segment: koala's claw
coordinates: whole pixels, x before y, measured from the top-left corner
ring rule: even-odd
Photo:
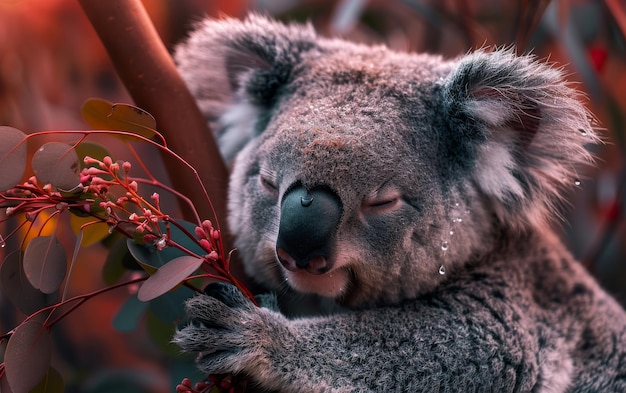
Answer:
[[[216,299],[230,307],[237,308],[247,308],[251,306],[250,302],[241,292],[238,288],[231,284],[220,282],[215,282],[208,285],[204,290],[205,294]]]
[[[204,292],[206,295],[216,299],[230,307],[239,308],[250,308],[252,304],[241,292],[236,286],[223,282],[215,282],[208,285],[204,288]]]

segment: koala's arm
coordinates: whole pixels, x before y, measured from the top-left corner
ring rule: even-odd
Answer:
[[[209,295],[198,296],[188,302],[186,309],[193,322],[178,333],[175,340],[184,350],[201,353],[197,365],[208,374],[233,372],[247,374],[263,388],[291,392],[407,391],[415,392],[453,391],[527,391],[536,383],[538,346],[524,326],[524,316],[514,306],[478,295],[463,294],[442,299],[435,297],[398,306],[365,310],[326,317],[289,320],[279,313],[265,308],[256,308],[229,285],[213,284]]]

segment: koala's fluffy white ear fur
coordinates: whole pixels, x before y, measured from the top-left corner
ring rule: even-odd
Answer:
[[[250,15],[246,20],[242,21],[228,19],[219,21],[207,20],[198,25],[188,40],[177,48],[175,57],[179,70],[218,137],[221,150],[226,161],[230,162],[246,143],[264,128],[278,95],[278,91],[290,76],[292,69],[299,61],[300,52],[312,49],[316,36],[312,27],[304,28],[300,25],[296,26],[280,24],[258,15]]]
[[[598,138],[592,128],[593,121],[589,113],[580,102],[580,94],[568,85],[563,76],[563,71],[537,61],[533,56],[517,57],[512,50],[498,50],[490,53],[481,50],[461,58],[457,68],[443,81],[442,102],[447,116],[451,140],[461,138],[469,142],[460,147],[462,151],[448,151],[448,157],[459,156],[467,163],[473,163],[468,169],[472,180],[483,193],[495,201],[496,212],[503,222],[537,225],[554,215],[553,204],[560,199],[561,188],[575,185],[577,177],[575,169],[580,162],[593,160],[583,145],[597,142]],[[459,149],[459,143],[448,145]]]

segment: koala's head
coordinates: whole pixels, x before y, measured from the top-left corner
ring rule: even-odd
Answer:
[[[281,24],[256,15],[244,20],[205,21],[176,54],[180,70],[219,137],[225,159],[234,160],[229,199],[229,223],[248,273],[257,281],[278,289],[288,286],[300,292],[320,294],[352,306],[394,303],[432,290],[462,266],[492,249],[500,231],[523,231],[544,225],[562,186],[575,184],[575,163],[590,160],[583,145],[596,139],[578,94],[564,83],[561,72],[527,57],[516,57],[511,51],[477,52],[448,62],[437,56],[396,53],[383,47],[370,47],[318,37],[310,27]]]

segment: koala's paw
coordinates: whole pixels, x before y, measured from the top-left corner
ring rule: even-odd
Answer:
[[[266,333],[267,318],[263,316],[264,311],[256,307],[233,285],[221,283],[214,283],[209,285],[205,291],[206,295],[198,295],[188,300],[186,304],[186,311],[190,321],[189,325],[176,333],[173,341],[186,351],[198,353],[197,363],[199,368],[208,374],[237,373],[255,365],[253,364],[262,357],[262,349],[271,339]]]

